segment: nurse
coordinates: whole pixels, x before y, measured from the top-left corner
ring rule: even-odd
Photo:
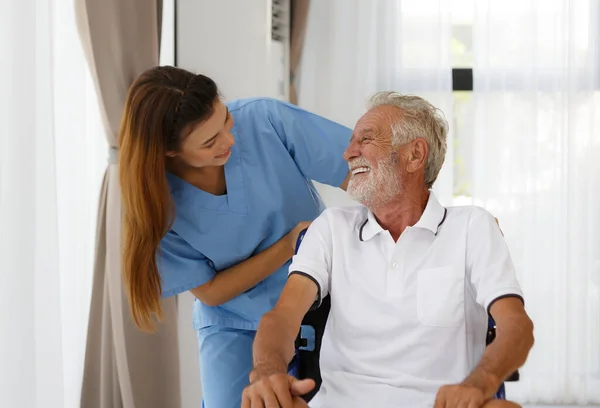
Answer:
[[[351,135],[350,129],[281,101],[265,98],[246,99],[223,103],[215,83],[209,78],[172,67],[152,68],[141,75],[131,87],[127,99],[119,137],[120,179],[124,209],[123,240],[123,272],[133,317],[139,328],[152,331],[155,319],[161,317],[160,299],[190,290],[194,297],[194,327],[198,336],[203,403],[206,408],[238,408],[252,365],[252,344],[260,318],[275,305],[287,278],[287,268],[294,251],[298,233],[323,211],[324,205],[311,180],[346,189],[349,170],[342,156]]]

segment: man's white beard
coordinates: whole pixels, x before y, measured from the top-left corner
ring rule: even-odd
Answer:
[[[352,199],[364,205],[372,210],[377,207],[383,206],[387,204],[397,197],[401,193],[402,187],[401,176],[393,158],[390,156],[379,162],[377,168],[372,167],[371,163],[363,158],[352,161],[351,167],[363,166],[368,167],[372,170],[365,173],[359,174],[351,177],[348,185],[347,192]]]

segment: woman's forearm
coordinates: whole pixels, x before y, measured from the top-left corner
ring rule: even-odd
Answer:
[[[347,189],[351,176],[352,175],[350,171],[349,171],[346,176],[344,180],[340,186],[338,187],[345,191],[347,191]]]
[[[218,272],[212,280],[190,291],[205,304],[211,306],[216,306],[226,302],[238,296],[253,287],[273,273],[288,261],[293,255],[293,249],[284,237],[270,247],[246,260],[239,263],[227,269]]]

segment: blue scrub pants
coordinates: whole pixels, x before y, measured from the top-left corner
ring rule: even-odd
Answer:
[[[253,365],[252,346],[256,331],[236,329],[219,326],[208,326],[197,331],[199,347],[199,360],[203,399],[202,408],[240,408],[243,389],[249,384],[249,375]]]

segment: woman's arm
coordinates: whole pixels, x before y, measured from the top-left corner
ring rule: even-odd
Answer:
[[[346,191],[349,183],[349,181],[351,177],[351,173],[349,170],[346,176],[346,177],[342,183],[339,187],[340,188],[345,191]]]
[[[193,295],[208,306],[216,306],[226,302],[238,296],[253,287],[276,271],[290,259],[294,254],[297,237],[301,231],[309,226],[311,222],[301,222],[285,236],[265,250],[235,265],[216,274],[213,279],[202,285],[190,290]]]
[[[334,187],[344,188],[347,183],[349,170],[348,165],[344,159],[344,151],[348,146],[352,130],[342,125],[287,103],[275,100],[265,100],[262,106],[273,128],[304,176],[308,179]]]

